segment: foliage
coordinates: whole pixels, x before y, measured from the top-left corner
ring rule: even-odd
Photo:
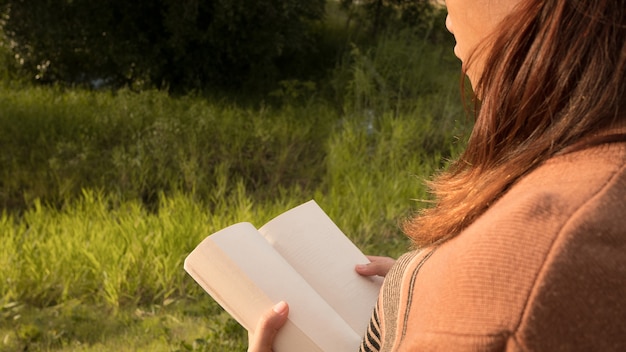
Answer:
[[[275,89],[277,80],[313,80],[319,84],[326,79],[325,73],[332,69],[353,42],[363,49],[388,31],[408,30],[434,42],[442,38],[442,9],[428,0],[383,0],[327,2],[323,0],[266,0],[250,2],[225,0],[198,1],[194,0],[123,1],[91,2],[83,0],[65,0],[60,2],[0,0],[0,31],[5,37],[0,39],[5,51],[11,51],[11,72],[22,71],[38,82],[65,83],[95,88],[128,86],[134,89],[157,88],[177,92],[187,92],[191,90],[243,89],[254,92]]]
[[[433,94],[445,96],[457,91],[458,61],[450,55],[449,49],[422,39],[412,31],[406,30],[397,32],[390,32],[380,38],[374,45],[364,49],[353,45],[351,52],[336,66],[332,82],[336,90],[335,98],[339,100],[344,112],[368,113],[378,115],[387,111],[392,111],[396,114],[410,112],[420,103],[420,98]]]
[[[4,307],[0,328],[10,349],[36,349],[106,344],[93,350],[120,350],[114,337],[129,327],[139,336],[166,336],[162,344],[180,351],[241,351],[246,337],[239,327],[222,313],[201,289],[181,270],[183,257],[206,235],[235,222],[248,221],[258,225],[289,208],[310,198],[315,198],[343,230],[364,252],[395,256],[405,251],[409,244],[399,230],[398,223],[422,205],[411,200],[426,198],[425,190],[420,181],[440,168],[459,146],[453,142],[453,132],[457,127],[455,108],[448,108],[448,115],[440,115],[441,110],[431,108],[439,99],[432,97],[422,100],[422,106],[412,114],[385,114],[368,123],[355,116],[343,119],[329,131],[328,141],[316,153],[325,154],[321,168],[305,167],[304,173],[322,173],[322,182],[308,191],[294,184],[268,188],[273,195],[264,199],[254,196],[255,189],[246,190],[243,176],[233,177],[223,165],[214,170],[217,177],[206,200],[180,193],[161,195],[154,211],[148,211],[139,200],[120,200],[113,192],[83,191],[79,197],[69,197],[61,209],[38,202],[18,216],[5,212],[0,218],[0,264],[4,269],[0,276],[0,304]],[[163,307],[187,297],[202,299],[208,310],[192,310],[178,319],[185,319],[189,314],[202,317],[195,324],[212,327],[209,331],[197,332],[192,340],[187,337],[172,338],[173,332],[164,328],[175,324],[166,318],[154,320],[147,316],[128,316],[129,312],[148,311],[153,307]],[[95,309],[110,323],[102,322],[91,312]],[[234,140],[239,131],[227,132]],[[143,341],[131,341],[137,349]],[[145,350],[157,350],[148,345]],[[35,310],[41,313],[23,313]]]
[[[331,105],[321,100],[323,88],[310,81],[289,80],[281,82],[280,89],[273,91],[268,98],[281,103],[276,106],[241,107],[237,104],[189,95],[174,99],[162,92],[150,90],[137,93],[127,90],[108,92],[0,85],[0,146],[4,152],[0,157],[0,206],[16,212],[31,206],[35,200],[61,207],[67,200],[80,195],[82,189],[101,189],[121,199],[141,199],[144,205],[155,208],[159,193],[185,192],[198,199],[207,200],[217,181],[216,170],[224,169],[228,177],[242,179],[245,187],[257,198],[272,197],[274,188],[296,185],[308,191],[320,184],[324,170],[324,145],[336,122],[345,117],[371,123],[385,114],[413,114],[424,109],[424,99],[439,99],[431,105],[435,117],[461,113],[457,110],[445,111],[458,102],[456,83],[458,63],[450,58],[450,53],[424,40],[418,41],[408,32],[384,36],[376,45],[364,52],[355,47],[335,70],[331,81],[334,91]]]
[[[0,130],[0,146],[4,151],[0,157],[0,206],[16,210],[31,206],[36,198],[45,204],[60,206],[65,200],[80,195],[81,189],[102,189],[123,199],[141,199],[148,207],[155,206],[160,192],[184,191],[200,199],[208,199],[217,182],[218,170],[223,170],[229,178],[239,177],[257,197],[271,196],[276,187],[294,185],[309,188],[319,183],[323,157],[322,150],[326,134],[337,116],[322,104],[278,110],[264,107],[253,109],[218,103],[212,104],[194,95],[171,100],[166,94],[154,91],[135,93],[126,90],[115,93],[37,88],[16,89],[5,87],[0,89],[0,120],[3,126]]]
[[[219,177],[210,196],[212,206],[181,193],[160,197],[157,211],[149,212],[137,201],[121,201],[111,194],[86,190],[59,210],[35,201],[34,206],[18,216],[5,213],[0,217],[0,264],[4,269],[0,274],[0,298],[5,314],[0,326],[15,326],[14,333],[5,332],[8,340],[27,347],[98,343],[106,336],[115,335],[123,326],[98,323],[88,307],[95,307],[106,316],[128,317],[125,312],[156,306],[166,306],[185,297],[207,298],[205,293],[181,270],[183,257],[206,235],[235,222],[248,221],[260,225],[281,212],[309,198],[315,198],[350,238],[366,252],[397,256],[408,248],[408,243],[398,228],[398,222],[422,205],[410,200],[426,197],[420,180],[435,172],[458,147],[450,142],[455,124],[453,115],[446,116],[448,127],[432,129],[433,118],[427,107],[433,102],[425,101],[420,115],[381,116],[371,128],[357,119],[345,119],[329,136],[324,181],[315,189],[306,192],[296,186],[273,189],[274,197],[265,200],[253,198],[240,179],[227,176],[225,168],[217,170]],[[213,303],[204,302],[210,309],[201,313],[213,324],[218,324],[213,332],[205,332],[203,341],[168,341],[169,346],[179,344],[180,350],[214,351],[209,347],[221,342],[222,350],[241,351],[241,329],[223,317]],[[33,309],[61,315],[48,326],[44,320],[30,320],[20,312]],[[436,144],[437,152],[431,151],[429,139],[442,132],[441,144]],[[95,335],[80,331],[91,325],[101,330]],[[165,323],[155,322],[157,328]],[[64,334],[55,335],[52,330]]]
[[[16,73],[18,70],[17,64],[13,58],[11,51],[4,47],[0,45],[0,81],[7,82],[15,79]],[[0,30],[0,43],[5,42],[6,40],[2,32]],[[3,21],[0,19],[0,23]]]
[[[125,352],[148,351],[180,352],[187,351],[202,351],[217,352],[246,350],[245,331],[205,294],[197,299],[189,298],[169,301],[163,304],[124,310],[114,315],[105,307],[85,304],[78,300],[71,300],[59,305],[40,309],[14,302],[0,306],[0,351],[6,352],[21,351],[82,351],[101,352],[114,351]]]
[[[365,253],[398,256],[410,246],[397,224],[423,206],[428,197],[422,180],[437,172],[464,144],[456,138],[464,131],[463,113],[457,91],[459,65],[447,51],[415,32],[385,32],[373,46],[353,46],[333,71],[329,81],[285,80],[266,98],[276,104],[259,103],[250,105],[192,94],[175,97],[158,91],[96,91],[23,85],[13,82],[0,84],[0,203],[0,351],[31,350],[96,351],[240,351],[245,349],[245,332],[182,271],[182,258],[206,235],[240,220],[260,225],[289,208],[314,197],[340,227]]]
[[[430,0],[362,0],[358,1],[352,0],[340,0],[341,6],[348,11],[355,20],[368,28],[371,34],[375,37],[389,29],[410,29],[418,32],[425,33],[429,32],[433,29],[435,20],[437,19],[442,9],[436,5],[434,1]]]
[[[1,0],[0,11],[3,16],[0,24],[7,37],[5,43],[15,54],[20,65],[39,82],[66,82],[90,85],[124,85],[168,87],[205,88],[217,85],[228,86],[240,86],[250,75],[265,78],[276,70],[274,60],[284,54],[303,50],[311,44],[310,25],[323,17],[325,0],[260,0],[251,2],[240,0],[216,0],[208,1],[186,0],[133,1],[115,0],[106,1],[68,0],[54,2],[48,1]]]

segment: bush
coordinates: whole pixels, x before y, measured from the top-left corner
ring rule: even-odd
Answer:
[[[391,31],[380,37],[373,45],[364,48],[355,46],[351,50],[336,67],[330,82],[335,90],[335,97],[343,112],[378,115],[391,111],[397,114],[411,112],[420,104],[420,99],[429,95],[447,97],[452,94],[452,99],[458,98],[458,82],[460,66],[451,49],[440,44],[433,44],[411,30]]]
[[[111,0],[106,2],[85,0],[63,1],[34,1],[0,0],[1,27],[8,39],[4,44],[14,53],[21,66],[38,82],[64,82],[89,86],[111,85],[116,86],[161,87],[193,89],[220,86],[237,87],[252,79],[258,82],[271,76],[275,69],[274,60],[284,54],[302,50],[310,44],[310,24],[323,17],[325,0],[260,0],[251,2],[242,0],[182,1],[174,0],[140,1]]]
[[[436,26],[435,21],[443,9],[430,0],[362,0],[358,1],[352,0],[340,0],[341,6],[348,11],[355,20],[368,31],[371,36],[375,37],[391,29],[395,30],[410,29],[417,32],[424,33],[428,33]]]

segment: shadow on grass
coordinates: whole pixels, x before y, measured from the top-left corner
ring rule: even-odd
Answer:
[[[103,307],[83,304],[76,299],[60,305],[41,309],[35,307],[13,303],[4,305],[1,310],[0,333],[0,351],[172,351],[240,351],[246,348],[246,331],[206,296],[199,300],[186,299],[172,300],[161,306],[154,305],[149,307],[126,307],[115,312]]]

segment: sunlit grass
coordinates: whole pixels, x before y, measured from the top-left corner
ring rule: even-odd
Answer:
[[[3,323],[0,327],[0,351],[41,350],[83,351],[87,352],[108,351],[245,351],[246,337],[245,331],[224,312],[219,309],[208,297],[199,296],[195,301],[189,299],[172,301],[167,306],[155,305],[124,310],[113,315],[104,307],[88,305],[74,299],[59,305],[38,309],[22,305],[6,306],[1,310],[4,320],[11,320],[12,324]]]
[[[0,259],[3,268],[0,277],[4,319],[2,333],[8,346],[28,346],[44,349],[61,346],[66,351],[90,351],[105,350],[130,343],[138,350],[164,350],[173,344],[182,350],[191,346],[200,350],[240,350],[245,343],[245,335],[182,270],[183,257],[205,236],[235,222],[249,221],[259,226],[280,213],[310,198],[315,198],[349,237],[367,253],[396,256],[408,249],[409,243],[400,232],[399,221],[422,205],[414,200],[426,198],[426,193],[421,180],[442,166],[446,158],[454,153],[455,143],[445,138],[429,148],[433,140],[430,117],[384,115],[371,126],[364,126],[361,120],[345,119],[328,138],[323,181],[314,190],[305,190],[297,185],[274,187],[274,198],[254,199],[247,191],[243,180],[229,178],[224,166],[215,168],[215,183],[209,200],[198,200],[182,193],[160,197],[156,211],[148,211],[139,200],[121,200],[101,192],[84,190],[81,196],[59,208],[44,206],[39,202],[19,216],[3,214],[0,223],[1,240]],[[168,315],[129,316],[129,310],[146,309],[140,307],[162,307],[181,300],[180,307],[185,307],[185,297],[204,300],[208,308],[200,316],[191,309],[192,318],[179,311]],[[223,339],[221,329],[234,329],[226,341],[235,347],[210,348]],[[92,306],[104,315],[104,326],[93,325]],[[30,314],[9,314],[17,308],[29,310]],[[43,325],[39,324],[48,315],[58,317]],[[154,330],[143,330],[145,324],[154,324]],[[143,333],[154,339],[142,339]],[[214,331],[205,329],[214,324]],[[97,332],[99,339],[89,335]]]
[[[445,51],[429,43],[414,45],[404,36],[386,39],[366,52],[353,51],[338,67],[329,81],[336,95],[328,100],[319,98],[330,89],[301,82],[285,82],[282,93],[267,97],[273,103],[244,106],[194,95],[172,98],[161,92],[99,92],[0,84],[0,200],[3,210],[0,221],[0,350],[127,351],[244,351],[246,334],[181,268],[185,257],[203,237],[235,222],[248,221],[259,226],[287,209],[314,198],[339,226],[365,253],[398,256],[411,246],[398,225],[425,204],[428,195],[422,181],[440,169],[461,149],[465,123],[457,91],[458,69]]]

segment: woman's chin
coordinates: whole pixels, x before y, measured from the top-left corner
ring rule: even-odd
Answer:
[[[463,60],[461,56],[460,51],[458,44],[457,43],[454,47],[454,54],[457,58],[463,62]]]

